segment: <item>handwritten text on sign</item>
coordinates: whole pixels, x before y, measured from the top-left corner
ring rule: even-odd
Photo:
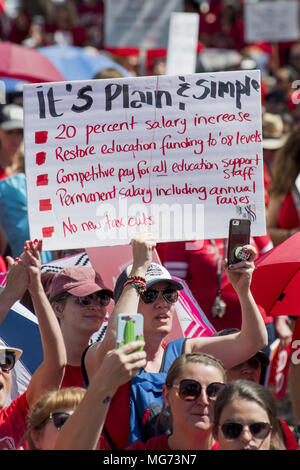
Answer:
[[[133,233],[140,229],[152,231],[158,240],[182,240],[225,237],[228,232],[228,220],[232,217],[250,217],[252,221],[252,235],[265,234],[265,225],[262,169],[260,87],[259,71],[243,71],[193,75],[128,78],[82,82],[66,82],[26,85],[24,89],[25,131],[25,154],[30,229],[32,237],[44,238],[44,249],[80,248],[128,243]]]

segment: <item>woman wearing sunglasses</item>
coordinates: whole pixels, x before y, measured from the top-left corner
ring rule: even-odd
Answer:
[[[192,353],[179,356],[173,363],[169,369],[163,391],[163,397],[164,405],[159,419],[164,419],[165,411],[170,417],[170,435],[165,434],[149,439],[146,443],[138,442],[131,445],[127,450],[210,450],[219,448],[212,433],[214,405],[219,393],[225,385],[226,379],[226,374],[221,362],[209,355],[202,353]]]
[[[152,262],[152,251],[156,244],[150,233],[136,238],[131,241],[133,256],[133,264],[123,271],[117,280],[114,291],[115,307],[111,315],[104,340],[100,343],[90,347],[86,354],[84,363],[89,381],[96,372],[106,351],[113,348],[116,342],[116,318],[118,313],[141,313],[144,317],[144,333],[147,362],[145,369],[139,375],[140,386],[153,379],[154,374],[158,374],[160,384],[155,384],[156,397],[148,393],[149,399],[162,405],[162,388],[169,365],[182,353],[204,352],[218,358],[228,369],[252,356],[267,344],[267,334],[264,322],[251,294],[250,287],[256,252],[253,247],[248,247],[250,258],[230,267],[224,262],[226,272],[239,297],[242,313],[242,327],[240,332],[222,337],[210,337],[180,338],[168,344],[167,353],[172,352],[166,363],[164,359],[166,354],[164,339],[171,332],[173,316],[176,310],[176,301],[182,285],[173,279],[165,268]],[[150,403],[146,401],[141,405],[132,399],[139,395],[132,393],[134,380],[117,391],[110,407],[104,429],[107,442],[107,449],[123,449],[136,440],[145,440],[144,430],[141,423],[147,419],[146,413]],[[127,402],[127,406],[120,410],[119,401]],[[130,400],[130,417],[128,411],[128,400]],[[123,424],[116,427],[116,422]],[[153,390],[152,384],[148,389]]]
[[[67,354],[67,364],[63,381],[62,387],[68,387],[75,386],[84,387],[81,368],[81,361],[84,351],[89,345],[91,336],[99,330],[107,313],[108,306],[112,300],[113,294],[111,290],[105,286],[101,277],[93,268],[85,266],[72,266],[64,269],[57,273],[53,278],[50,291],[50,302],[55,314],[58,319],[64,340]]]
[[[22,443],[27,442],[26,448],[30,450],[53,450],[58,434],[65,423],[83,398],[85,391],[83,388],[75,387],[71,387],[55,391],[51,391],[43,395],[37,402],[28,417],[27,422],[27,430],[22,440]]]
[[[97,445],[99,437],[89,428],[89,424],[93,419],[92,415],[101,421],[98,414],[105,416],[111,398],[118,387],[123,383],[129,380],[139,372],[140,367],[145,366],[145,351],[136,351],[137,348],[145,346],[143,341],[136,341],[108,353],[98,371],[98,377],[96,393],[97,403],[94,403],[95,409],[87,410],[84,399],[86,391],[82,388],[78,387],[71,387],[49,392],[42,396],[36,403],[28,416],[26,432],[23,437],[22,442],[30,450],[54,450],[60,434],[66,432],[68,439],[71,438],[71,443],[66,447],[66,451],[72,448],[72,443],[73,433],[77,434],[78,426],[75,415],[79,414],[80,419],[92,434],[93,445]],[[83,432],[81,443],[81,449],[86,449],[85,434]],[[95,391],[92,387],[89,393],[95,397]],[[74,418],[71,418],[74,412]]]
[[[270,390],[255,382],[246,380],[236,380],[227,384],[219,394],[215,403],[213,431],[215,439],[219,442],[219,450],[286,450],[280,438],[279,423],[275,401]]]
[[[145,443],[137,441],[125,450],[210,450],[217,449],[218,445],[215,440],[212,433],[214,406],[218,393],[225,386],[226,376],[225,371],[220,361],[209,355],[202,353],[181,354],[173,363],[169,369],[163,390],[164,406],[158,419],[168,419],[169,432],[150,439]],[[103,428],[108,407],[104,410],[99,404],[103,404],[101,388],[103,388],[103,377],[99,369],[92,380],[81,403],[69,419],[57,438],[55,449],[59,450],[78,449],[95,450]],[[111,373],[111,377],[106,376],[105,385],[110,389],[114,389],[116,382],[116,374]]]

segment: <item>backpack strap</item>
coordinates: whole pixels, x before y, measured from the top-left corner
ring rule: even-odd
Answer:
[[[84,388],[87,388],[89,384],[89,380],[85,365],[85,357],[87,352],[91,345],[89,345],[84,351],[81,358],[81,368],[84,385]]]
[[[164,351],[160,372],[167,372],[173,361],[180,355],[184,353],[185,347],[185,343],[187,338],[181,338],[174,340],[167,344]]]

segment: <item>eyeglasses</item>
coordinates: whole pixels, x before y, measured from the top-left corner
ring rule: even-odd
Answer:
[[[70,416],[70,414],[65,412],[52,412],[54,413],[50,413],[49,418],[48,416],[47,420],[52,420],[54,425],[57,430],[60,430],[63,426]]]
[[[221,428],[222,432],[225,438],[233,440],[238,438],[242,434],[243,430],[246,425],[238,422],[227,422],[223,424],[222,423]],[[250,432],[254,438],[261,439],[265,439],[269,434],[272,428],[270,424],[266,422],[255,422],[248,425]]]
[[[99,291],[97,292],[89,295],[83,296],[77,296],[76,299],[77,303],[78,303],[83,306],[88,306],[92,304],[95,299],[98,301],[101,306],[108,306],[110,302],[111,298],[107,292]]]
[[[152,303],[156,301],[158,297],[160,292],[161,292],[163,299],[167,302],[171,304],[175,303],[178,299],[178,291],[175,289],[171,288],[157,289],[153,289],[149,288],[144,292],[140,294],[140,296],[142,300],[145,304],[149,304]]]
[[[2,371],[6,372],[10,371],[14,367],[16,359],[16,356],[14,351],[6,351],[5,354],[5,362],[1,362],[0,365],[0,369],[1,367]]]
[[[179,389],[178,395],[182,400],[187,401],[194,401],[200,396],[202,389],[202,385],[198,381],[190,379],[184,379],[177,385],[167,385],[167,388],[171,388],[174,387]],[[218,393],[226,384],[218,382],[214,382],[209,384],[206,388],[206,393],[208,398],[212,400],[216,399]]]

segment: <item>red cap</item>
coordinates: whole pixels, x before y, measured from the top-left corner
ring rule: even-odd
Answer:
[[[113,292],[108,288],[104,284],[100,274],[96,273],[93,268],[85,266],[71,266],[60,271],[53,277],[50,294],[50,299],[51,299],[60,294],[67,292],[76,296],[82,296],[89,295],[100,290],[105,290],[113,299]]]

